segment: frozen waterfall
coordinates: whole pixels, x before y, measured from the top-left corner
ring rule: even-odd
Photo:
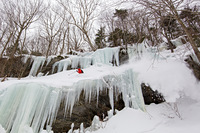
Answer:
[[[73,109],[74,104],[79,100],[79,96],[83,90],[86,99],[89,103],[92,97],[98,97],[101,91],[108,89],[108,91],[112,108],[114,111],[114,99],[117,99],[118,95],[114,94],[114,92],[118,94],[122,93],[125,106],[136,108],[140,108],[141,110],[145,110],[144,103],[139,83],[137,81],[137,74],[132,71],[132,69],[128,69],[121,73],[105,75],[98,78],[90,79],[82,79],[76,82],[69,86],[54,87],[41,82],[23,82],[9,86],[2,91],[0,91],[0,125],[5,129],[7,133],[26,133],[24,132],[33,133],[39,133],[43,130],[45,123],[49,126],[51,126],[53,121],[56,117],[57,112],[59,108],[61,101],[65,101],[65,109],[66,113],[71,114]]]
[[[44,57],[41,56],[37,57],[33,57],[33,61],[34,59],[31,70],[30,71],[29,76],[36,76],[39,68],[41,69],[43,66],[45,62],[46,58]]]
[[[106,48],[97,50],[97,51],[85,54],[75,55],[70,55],[65,59],[59,61],[54,64],[52,70],[54,72],[57,66],[57,72],[62,72],[53,75],[35,78],[27,78],[11,83],[5,87],[0,87],[0,130],[5,128],[6,133],[43,133],[44,126],[51,127],[53,122],[56,118],[57,113],[61,102],[65,102],[65,115],[71,115],[75,103],[78,101],[81,94],[83,92],[86,101],[90,102],[93,97],[97,97],[97,105],[99,94],[103,91],[107,91],[109,98],[113,114],[114,110],[114,102],[121,93],[122,95],[125,106],[145,111],[144,102],[141,90],[141,87],[136,74],[131,67],[120,69],[119,64],[119,47],[115,48]],[[33,64],[29,76],[36,76],[38,72],[43,66],[45,62],[49,63],[52,58],[48,59],[44,57],[34,57]],[[66,71],[69,66],[72,68],[82,67],[85,71],[83,75],[76,74],[74,70]],[[129,56],[134,55],[134,49],[129,49]],[[144,44],[141,49],[139,49],[141,55],[144,49]]]
[[[84,68],[90,67],[92,65],[104,64],[108,65],[112,65],[119,66],[119,47],[115,47],[117,48],[109,48],[99,49],[96,51],[91,53],[76,55],[69,55],[69,58],[61,60],[61,61],[56,62],[53,66],[52,72],[54,72],[55,68],[56,66],[57,68],[57,72],[60,72],[66,70],[68,66],[71,66],[71,68],[76,69],[77,67]]]
[[[94,52],[88,53],[87,54],[83,53],[79,53],[79,55],[68,55],[68,58],[55,62],[52,68],[52,73],[56,72],[55,71],[56,66],[57,68],[57,72],[66,71],[69,66],[73,69],[76,69],[77,67],[84,68],[90,67],[92,65],[104,64],[108,65],[112,65],[119,66],[119,47],[115,47],[117,48],[109,48],[99,49]],[[48,65],[50,61],[51,61],[53,57],[48,57],[48,59],[44,58],[46,57],[40,57],[42,56],[36,57],[34,56],[33,58],[32,56],[33,62],[29,75],[30,76],[37,76],[37,74],[42,68],[46,60],[46,65]],[[28,58],[25,58],[24,56],[24,63],[26,62]]]

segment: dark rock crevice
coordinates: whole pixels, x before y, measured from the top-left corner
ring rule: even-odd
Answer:
[[[149,86],[144,83],[141,84],[142,92],[145,104],[149,105],[149,104],[153,103],[158,104],[164,102],[165,102],[165,100],[162,94],[157,91],[158,90],[154,91],[153,90],[150,86]]]
[[[107,112],[112,109],[111,108],[109,101],[109,97],[107,93],[105,92],[101,92],[98,99],[98,105],[97,102],[97,98],[95,97],[91,98],[91,102],[89,103],[86,101],[84,96],[83,93],[81,95],[78,102],[74,105],[71,117],[69,113],[68,115],[64,117],[65,112],[64,107],[64,103],[61,103],[61,105],[57,115],[57,117],[52,126],[52,131],[53,129],[54,133],[60,133],[67,132],[70,128],[71,130],[71,124],[74,123],[74,129],[78,129],[79,127],[82,122],[85,128],[91,126],[92,121],[94,116],[97,115],[102,120],[108,115]],[[120,110],[122,110],[124,107],[124,103],[119,94],[118,99],[119,100],[115,100],[115,109]]]

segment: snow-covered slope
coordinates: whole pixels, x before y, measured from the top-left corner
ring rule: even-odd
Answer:
[[[129,47],[129,56],[133,56],[128,63],[121,66],[112,66],[105,63],[97,63],[92,66],[88,66],[83,69],[84,74],[80,74],[76,73],[76,70],[63,71],[49,76],[35,77],[27,77],[20,80],[9,78],[7,81],[0,83],[0,133],[5,133],[4,128],[7,132],[16,133],[30,133],[47,132],[42,130],[46,121],[50,127],[56,116],[61,100],[65,101],[66,112],[70,113],[72,111],[74,103],[77,101],[82,90],[85,91],[86,100],[89,101],[92,96],[98,96],[100,91],[105,88],[109,88],[110,103],[113,110],[111,112],[114,110],[113,99],[113,91],[116,89],[123,94],[123,98],[126,108],[118,113],[117,115],[112,117],[109,121],[102,123],[101,129],[97,130],[96,132],[101,133],[114,132],[118,133],[125,132],[135,132],[139,133],[144,132],[164,132],[169,133],[186,131],[190,131],[197,133],[200,124],[198,111],[200,111],[199,104],[200,106],[200,83],[194,77],[191,70],[188,68],[183,60],[187,55],[193,52],[185,48],[188,48],[187,44],[178,47],[173,54],[168,51],[159,52],[152,48],[147,47],[145,42],[139,45],[139,48],[133,47]],[[157,90],[163,94],[167,102],[160,105],[152,105],[144,107],[143,97],[142,99],[140,84],[143,82],[150,85],[153,89]],[[89,128],[86,132],[90,132]]]
[[[125,108],[121,111],[119,112],[109,120],[105,122],[101,122],[99,125],[100,129],[91,133],[199,133],[200,129],[200,113],[199,115],[200,107],[200,102],[198,102],[189,98],[181,98],[177,101],[178,111],[174,109],[172,104],[163,103],[158,105],[153,104],[146,106],[146,108],[147,112],[144,112],[130,108]],[[89,129],[86,133],[90,133]],[[179,115],[176,114],[178,113]]]

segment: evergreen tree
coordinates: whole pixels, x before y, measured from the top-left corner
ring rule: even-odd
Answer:
[[[116,17],[120,18],[120,19],[123,23],[124,19],[128,16],[128,11],[125,9],[119,9],[121,10],[115,9],[114,17]]]
[[[127,42],[128,43],[126,38],[127,38],[125,33],[127,33],[125,31],[127,30],[127,26],[126,25],[125,20],[128,16],[128,12],[127,9],[119,9],[121,10],[115,9],[114,17],[119,17],[117,18],[121,21],[121,25],[122,26],[118,27],[122,29],[122,33],[123,45],[125,45],[127,50]],[[121,45],[121,42],[120,43]]]
[[[105,36],[106,38],[105,31],[105,27],[100,27],[100,30],[99,28],[97,35],[96,33],[95,43],[98,47],[99,48],[104,48],[106,46],[105,41]]]
[[[121,40],[123,37],[123,33],[121,29],[117,28],[114,30],[114,31],[109,33],[109,36],[108,41],[112,42],[112,44],[110,45],[115,46],[120,46],[121,44]]]

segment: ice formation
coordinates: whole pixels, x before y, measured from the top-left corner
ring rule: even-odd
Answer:
[[[119,47],[115,47],[117,48],[109,48],[99,49],[96,51],[92,53],[83,54],[77,55],[68,55],[70,56],[66,59],[64,59],[55,63],[53,66],[52,72],[56,71],[55,70],[55,67],[57,67],[57,72],[60,72],[66,70],[68,66],[71,66],[71,68],[75,69],[79,67],[82,68],[86,68],[91,66],[92,65],[104,64],[109,65],[113,65],[119,66]]]
[[[41,56],[37,57],[33,57],[34,61],[33,62],[32,67],[30,71],[29,76],[36,76],[37,73],[39,68],[42,68],[45,62],[46,58]]]
[[[55,63],[54,64],[52,70],[52,74],[55,70],[55,67],[57,67],[57,72],[61,72],[62,71],[67,70],[68,67],[71,63],[71,61],[68,57],[67,59],[61,60]]]
[[[45,123],[51,127],[53,121],[56,117],[57,112],[61,101],[65,101],[65,105],[66,113],[71,113],[75,102],[79,100],[79,97],[82,91],[84,91],[85,98],[86,101],[90,102],[92,96],[98,96],[100,91],[104,90],[105,88],[109,88],[110,103],[114,109],[114,97],[116,100],[117,94],[115,98],[113,92],[121,93],[123,94],[123,98],[125,105],[130,107],[137,108],[144,110],[144,105],[143,98],[141,92],[140,87],[135,78],[137,78],[137,74],[133,73],[131,69],[121,74],[114,75],[106,75],[98,79],[89,79],[81,80],[71,86],[64,86],[59,88],[48,86],[44,84],[38,83],[21,83],[12,85],[2,92],[0,99],[0,124],[5,128],[7,132],[12,131],[9,133],[21,133],[27,130],[31,130],[35,133],[41,132],[44,127]]]
[[[101,127],[101,123],[99,117],[98,116],[94,116],[91,127],[91,131],[95,131],[99,129]]]
[[[135,45],[128,47],[128,52],[129,58],[134,57],[135,59],[139,59],[145,54],[151,54],[151,52],[149,52],[153,49],[149,47],[145,39],[142,43],[135,44]]]
[[[55,63],[54,64],[52,68],[52,73],[56,72],[55,71],[56,66],[57,68],[57,72],[61,72],[62,71],[67,70],[68,66],[71,66],[72,69],[75,69],[79,67],[82,68],[86,68],[91,66],[92,65],[96,65],[100,63],[108,65],[112,65],[119,66],[119,47],[115,47],[117,48],[109,48],[99,49],[96,51],[92,53],[82,54],[84,53],[77,55],[68,55],[68,58],[61,60]],[[47,59],[44,57],[32,57],[33,59],[33,63],[30,71],[29,76],[37,76],[37,74],[40,70],[38,69],[42,69],[43,66],[46,60],[46,66],[49,64],[53,57],[48,57],[48,59]],[[28,58],[24,56],[23,61],[25,64]]]
[[[50,128],[52,124],[56,117],[57,112],[59,108],[61,101],[64,101],[65,105],[65,115],[69,114],[71,115],[73,108],[74,104],[78,101],[81,93],[83,91],[85,96],[85,100],[89,102],[92,97],[97,97],[97,103],[98,101],[98,97],[101,91],[106,90],[108,93],[113,114],[114,110],[114,100],[117,99],[118,95],[122,93],[123,99],[125,106],[145,111],[143,98],[140,85],[137,79],[137,74],[133,70],[129,68],[117,73],[111,73],[88,79],[82,79],[77,81],[72,84],[63,86],[52,86],[46,83],[40,82],[22,82],[9,86],[2,91],[0,91],[0,125],[5,129],[7,133],[25,133],[23,132],[32,133],[38,133],[47,132],[43,130],[43,129],[46,124]],[[58,72],[62,71],[67,69],[68,65],[72,65],[75,68],[78,63],[82,67],[89,67],[92,63],[93,65],[104,64],[111,66],[111,62],[115,62],[116,67],[119,65],[119,48],[105,48],[107,49],[102,49],[84,56],[79,57],[75,56],[60,61],[53,65],[58,67]],[[39,68],[43,66],[46,59],[43,57],[36,57],[34,60],[30,75],[35,76]]]
[[[24,55],[24,58],[23,56],[22,61],[24,64],[27,63],[29,57],[30,59],[30,56],[28,55]]]

